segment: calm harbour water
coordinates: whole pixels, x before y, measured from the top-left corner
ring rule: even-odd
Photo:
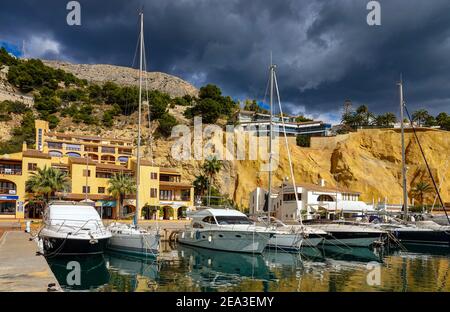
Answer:
[[[216,251],[179,245],[165,244],[158,260],[140,258],[119,254],[108,253],[101,256],[61,258],[47,259],[58,280],[65,291],[249,291],[323,291],[327,292],[344,291],[450,291],[450,275],[449,271],[450,253],[448,249],[440,250],[433,249],[427,250],[414,248],[407,251],[372,250],[364,248],[343,249],[336,247],[322,249],[304,248],[299,255],[277,251],[267,251],[260,255],[251,255]],[[81,285],[68,286],[67,275],[74,269],[66,264],[71,261],[79,261],[81,268]]]

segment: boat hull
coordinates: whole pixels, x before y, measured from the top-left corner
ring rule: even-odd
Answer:
[[[393,230],[392,232],[399,241],[404,244],[415,245],[431,246],[444,247],[450,247],[450,232],[442,231],[432,231],[434,230],[426,231],[418,231],[410,230],[412,231],[404,230]]]
[[[46,236],[41,236],[42,241],[43,245],[44,255],[49,256],[56,256],[79,255],[88,255],[103,254],[106,248],[109,238],[94,239],[65,238]]]
[[[289,251],[296,251],[303,247],[317,247],[325,238],[321,235],[313,234],[309,234],[306,238],[299,234],[294,234],[288,233],[290,234],[276,234],[270,239],[267,247],[277,249]]]
[[[358,233],[350,232],[328,232],[332,235],[327,236],[324,241],[324,245],[338,246],[361,247],[368,247],[372,246],[375,242],[380,240],[381,236],[380,233],[370,233],[362,232]]]
[[[113,234],[108,244],[107,248],[113,251],[126,253],[135,255],[150,256],[157,256],[159,252],[160,240],[160,236],[151,234],[130,235],[124,234]]]
[[[241,231],[217,231],[207,230],[203,231],[195,230],[188,230],[180,233],[177,241],[181,244],[217,250],[234,252],[249,253],[262,253],[268,243],[272,233],[251,232]]]

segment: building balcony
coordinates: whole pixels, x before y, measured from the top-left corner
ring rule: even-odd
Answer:
[[[0,188],[0,194],[15,195],[16,195],[17,191],[15,189],[5,188]]]
[[[22,170],[21,168],[5,167],[0,166],[0,174],[7,175],[22,175]]]

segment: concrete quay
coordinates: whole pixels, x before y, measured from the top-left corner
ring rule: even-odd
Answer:
[[[38,254],[38,248],[36,242],[29,240],[30,235],[24,232],[18,231],[7,231],[2,234],[0,231],[0,292],[36,292],[59,291],[60,287],[58,282],[51,270],[44,256]],[[49,284],[55,285],[49,289]]]

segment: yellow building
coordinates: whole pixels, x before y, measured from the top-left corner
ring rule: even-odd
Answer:
[[[35,218],[40,217],[42,208],[34,203],[25,191],[25,182],[33,171],[44,166],[57,168],[67,174],[71,181],[69,189],[62,193],[55,194],[61,199],[79,201],[87,199],[94,202],[104,218],[115,218],[119,216],[117,199],[111,197],[108,193],[108,180],[116,173],[120,172],[134,176],[137,171],[137,165],[134,153],[133,141],[129,140],[91,136],[61,134],[50,131],[46,121],[36,120],[36,149],[32,150],[23,145],[22,152],[4,155],[0,155],[0,218]],[[162,168],[154,166],[148,161],[141,159],[139,191],[139,214],[141,219],[157,218],[162,219],[175,219],[182,215],[183,210],[193,208],[193,188],[191,184],[183,183],[179,171],[173,168]],[[134,212],[136,203],[135,196],[129,194],[124,201],[124,210],[121,215],[125,216]]]

